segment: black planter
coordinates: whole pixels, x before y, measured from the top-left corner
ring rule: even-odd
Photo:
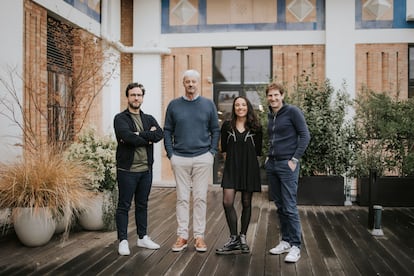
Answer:
[[[377,186],[373,189],[377,193],[373,195],[372,202],[374,204],[391,207],[414,207],[414,177],[391,177],[378,177],[376,183]],[[369,178],[359,178],[357,181],[357,203],[362,206],[368,206],[369,190]]]
[[[297,194],[297,205],[315,205],[338,206],[343,206],[345,201],[344,184],[344,178],[341,176],[307,176],[299,178],[299,184]],[[270,197],[270,185],[269,188],[269,200],[273,200]]]
[[[343,206],[345,201],[344,184],[344,178],[341,176],[304,176],[299,179],[299,183],[297,195],[297,203],[300,205],[326,205]]]

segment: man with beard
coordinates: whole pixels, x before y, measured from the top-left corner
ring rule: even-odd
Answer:
[[[126,89],[126,96],[128,100],[128,108],[114,117],[114,126],[117,142],[116,158],[117,166],[117,178],[119,194],[116,216],[117,235],[120,242],[118,252],[121,255],[130,255],[127,233],[128,219],[128,215],[133,196],[135,203],[135,220],[138,238],[137,242],[137,246],[155,250],[160,248],[147,234],[147,215],[148,199],[152,184],[152,166],[154,161],[153,154],[153,144],[163,139],[163,131],[153,116],[144,113],[141,109],[145,92],[143,85],[138,83],[130,83]]]

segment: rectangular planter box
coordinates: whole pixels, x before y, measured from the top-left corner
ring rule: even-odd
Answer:
[[[344,178],[341,176],[306,176],[299,179],[299,183],[297,195],[297,203],[300,205],[322,205],[343,206],[345,201],[344,182]]]
[[[341,176],[307,176],[299,178],[299,184],[297,194],[297,205],[313,205],[336,206],[343,206],[345,202],[344,182],[344,178]],[[269,200],[272,200],[271,196],[270,185],[269,188]]]
[[[374,204],[391,207],[414,207],[414,177],[391,177],[378,177],[376,182],[377,186],[374,190],[376,189],[377,193],[376,198],[372,199]],[[362,206],[368,206],[369,186],[369,178],[359,178],[357,181],[357,203]]]

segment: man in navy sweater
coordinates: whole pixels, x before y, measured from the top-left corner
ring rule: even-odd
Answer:
[[[194,70],[187,70],[183,76],[183,83],[185,90],[185,95],[171,101],[168,106],[166,112],[164,130],[164,145],[175,176],[177,193],[176,214],[178,226],[177,231],[177,241],[172,247],[172,251],[177,252],[181,251],[186,248],[189,235],[188,231],[190,210],[189,209],[190,196],[192,191],[193,197],[193,233],[195,241],[195,247],[197,251],[202,252],[208,251],[204,239],[204,235],[206,224],[206,215],[207,193],[209,180],[211,179],[214,160],[214,156],[217,152],[220,133],[217,111],[215,105],[211,100],[199,95],[198,87],[200,80],[200,74]]]
[[[279,244],[270,250],[270,254],[277,254],[288,253],[285,258],[285,262],[296,262],[300,259],[301,237],[301,225],[297,205],[297,192],[300,164],[299,160],[304,153],[310,140],[310,134],[302,111],[296,106],[285,104],[284,99],[284,90],[282,86],[276,83],[270,83],[266,90],[266,96],[269,104],[268,125],[268,134],[270,145],[268,156],[265,166],[271,193],[271,197],[277,208],[277,212],[279,217],[281,232],[281,240]]]

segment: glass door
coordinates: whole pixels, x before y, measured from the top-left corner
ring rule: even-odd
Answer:
[[[213,69],[214,99],[218,111],[220,127],[224,121],[231,118],[233,99],[240,95],[245,96],[249,99],[256,110],[261,108],[260,88],[267,84],[271,78],[271,47],[262,48],[256,48],[242,47],[240,48],[222,48],[213,50],[213,60],[214,64]],[[223,155],[220,150],[216,157],[214,171],[214,184],[221,184],[224,161]]]

